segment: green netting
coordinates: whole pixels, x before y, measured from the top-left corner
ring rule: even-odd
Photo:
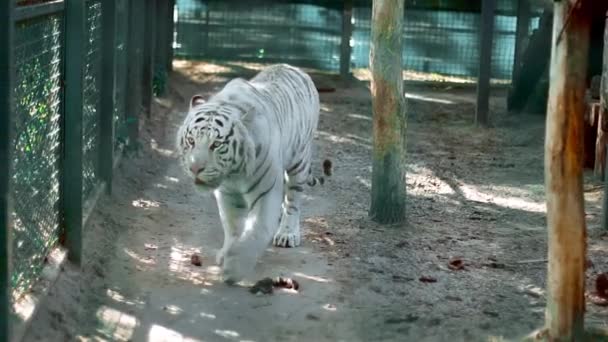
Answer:
[[[194,58],[201,57],[211,59],[269,62],[284,62],[330,70],[337,70],[339,66],[341,27],[341,11],[335,8],[308,3],[300,4],[272,1],[235,1],[227,2],[178,0],[176,4],[178,12],[178,18],[176,23],[177,39],[175,46],[175,56]]]
[[[40,274],[49,250],[58,240],[60,232],[59,199],[61,144],[60,130],[61,106],[62,50],[62,27],[63,19],[60,14],[16,23],[14,52],[15,60],[15,107],[13,115],[14,158],[12,168],[12,194],[14,231],[12,284],[16,295],[21,294],[29,288]]]
[[[286,62],[328,70],[338,71],[339,65],[342,13],[342,1],[332,1],[240,0],[227,2],[214,0],[177,0],[178,19],[176,25],[175,55],[184,58],[200,58],[230,61]],[[405,70],[456,76],[473,77],[477,76],[479,49],[481,1],[467,1],[407,0],[404,20],[403,61]],[[495,18],[492,63],[492,78],[511,79],[515,41],[517,0],[498,0]],[[353,1],[353,26],[351,66],[355,68],[364,68],[369,66],[369,46],[371,11],[371,0]],[[530,26],[534,28],[539,14],[538,8],[534,8]]]
[[[114,146],[116,150],[125,143],[127,136],[126,126],[125,122],[126,118],[125,112],[127,96],[127,76],[128,54],[127,44],[128,42],[128,1],[124,0],[117,0],[116,5],[116,40],[115,61],[116,83],[115,97],[116,101],[114,111],[114,140],[115,138]]]
[[[101,69],[101,1],[87,1],[86,8],[86,22],[88,30],[85,44],[86,48],[84,78],[83,119],[83,197],[85,201],[98,182],[98,168],[99,128],[99,117]]]

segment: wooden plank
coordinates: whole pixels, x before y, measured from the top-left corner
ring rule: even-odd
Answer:
[[[576,1],[582,8],[575,8],[571,1],[554,2],[554,18],[550,73],[550,83],[547,116],[545,144],[545,178],[547,209],[548,241],[548,271],[547,288],[546,333],[550,341],[583,340],[585,303],[584,296],[585,285],[586,235],[583,189],[583,134],[587,61],[589,46],[590,22],[586,7],[591,1]]]
[[[373,159],[371,205],[369,214],[371,219],[380,223],[397,223],[404,222],[406,217],[405,169],[406,147],[406,134],[407,128],[403,87],[402,66],[402,53],[404,6],[404,0],[377,0],[373,2],[370,54],[370,69],[372,76],[370,87],[372,98],[373,124]]]
[[[345,0],[343,3],[342,24],[341,41],[340,68],[340,73],[341,77],[345,79],[350,76],[351,48],[350,43],[352,36],[353,25],[352,24],[352,15],[353,5],[352,0]]]
[[[529,32],[530,16],[531,16],[530,9],[530,0],[518,0],[517,17],[517,22],[515,38],[514,56],[513,65],[512,75],[512,79],[515,79],[515,75],[518,73],[521,57],[522,57],[524,41],[528,36]]]
[[[82,259],[82,229],[83,201],[82,197],[83,179],[83,130],[82,126],[83,106],[83,89],[84,81],[83,76],[86,27],[85,2],[78,0],[66,0],[65,7],[65,53],[64,70],[65,84],[63,128],[64,144],[62,170],[62,211],[64,216],[63,227],[65,234],[65,245],[68,250],[68,259],[80,266]]]
[[[99,115],[100,123],[99,168],[101,180],[106,183],[106,191],[111,194],[114,153],[114,119],[115,97],[116,82],[115,53],[116,31],[116,0],[102,1],[102,67],[101,65],[102,73],[100,101],[101,110]]]
[[[11,119],[13,104],[13,76],[14,68],[12,60],[14,25],[5,25],[4,29],[0,30],[0,341],[10,341],[9,321],[11,302],[10,292],[11,282],[10,270],[11,260],[10,216],[9,205],[9,188],[11,165]],[[13,9],[14,1],[0,1],[0,22],[7,23],[13,23]]]
[[[480,44],[479,67],[477,85],[477,97],[475,121],[477,125],[484,126],[489,126],[489,106],[490,86],[491,68],[492,46],[494,22],[494,13],[496,6],[496,0],[484,0],[482,3]]]

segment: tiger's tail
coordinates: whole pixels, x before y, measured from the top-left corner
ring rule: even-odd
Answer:
[[[325,181],[325,177],[321,176],[322,177],[317,177],[310,174],[310,179],[307,184],[312,187],[317,185],[318,184],[323,185]],[[323,163],[323,171],[324,175],[328,177],[332,175],[332,164],[331,160],[327,159],[325,159]]]

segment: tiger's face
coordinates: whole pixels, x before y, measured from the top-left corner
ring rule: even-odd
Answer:
[[[178,133],[178,148],[183,166],[196,185],[203,190],[213,190],[220,186],[223,180],[231,174],[242,171],[247,172],[247,166],[251,157],[251,142],[248,134],[242,123],[229,114],[229,108],[223,108],[215,104],[205,104],[200,95],[192,98],[189,112]]]

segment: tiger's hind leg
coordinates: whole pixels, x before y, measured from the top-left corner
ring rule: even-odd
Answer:
[[[310,161],[305,158],[301,163],[297,164],[287,171],[286,178],[287,176],[286,189],[282,207],[282,214],[278,230],[273,239],[273,245],[280,247],[295,247],[299,246],[301,242],[300,219],[301,206],[304,188],[309,178],[310,168]]]

